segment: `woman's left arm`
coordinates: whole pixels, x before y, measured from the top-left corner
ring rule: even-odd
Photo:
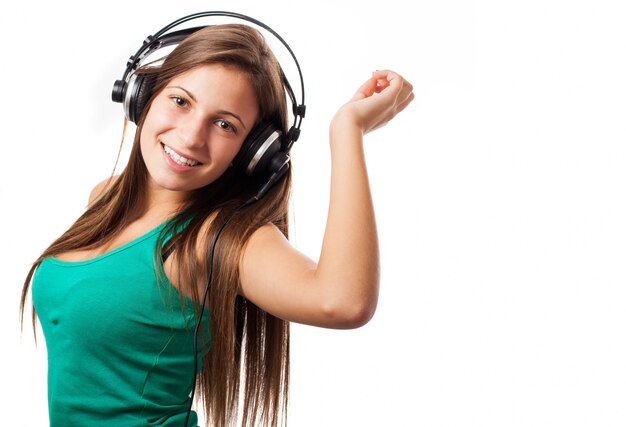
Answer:
[[[319,262],[315,263],[296,250],[273,225],[266,225],[253,234],[245,249],[241,267],[241,294],[255,304],[270,313],[285,320],[331,328],[355,328],[367,323],[374,313],[378,299],[379,265],[377,234],[363,147],[363,135],[386,124],[413,100],[412,86],[398,74],[388,70],[375,72],[359,89],[350,101],[340,108],[332,120],[330,128],[331,168],[331,187],[328,217]]]

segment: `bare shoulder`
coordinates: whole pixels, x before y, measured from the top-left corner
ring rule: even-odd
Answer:
[[[271,259],[272,256],[276,255],[275,251],[281,252],[285,250],[290,251],[294,249],[288,239],[276,225],[271,223],[266,223],[255,230],[247,241],[244,248],[244,258],[259,258],[263,259],[267,257]]]
[[[267,255],[267,250],[272,247],[278,246],[291,247],[291,245],[287,238],[274,223],[267,223],[254,230],[249,238],[244,242],[242,256],[246,256],[250,257],[251,252],[254,256],[263,255]],[[201,257],[206,257],[210,242],[207,242],[208,230],[215,220],[216,214],[210,215],[201,227],[199,232],[198,245],[197,247],[198,253]]]
[[[88,205],[92,205],[104,192],[106,188],[111,186],[117,180],[118,176],[112,176],[106,178],[95,185],[91,191],[89,196]]]
[[[267,239],[272,240],[287,241],[287,239],[283,233],[279,229],[275,224],[271,223],[266,223],[253,232],[250,238],[249,243],[255,242],[258,243],[262,242]]]

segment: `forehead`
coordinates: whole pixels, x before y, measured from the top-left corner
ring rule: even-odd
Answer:
[[[254,87],[245,73],[235,67],[218,64],[209,64],[196,67],[173,78],[165,88],[182,88],[190,94],[199,107],[224,109],[230,111],[237,111],[237,114],[252,116],[253,122],[258,114],[258,100]]]

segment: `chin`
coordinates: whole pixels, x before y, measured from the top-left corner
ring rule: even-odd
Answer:
[[[217,178],[213,179],[205,179],[200,181],[192,180],[184,180],[179,177],[172,179],[168,177],[164,179],[153,179],[157,186],[164,189],[171,191],[178,192],[190,192],[204,187],[216,181]]]

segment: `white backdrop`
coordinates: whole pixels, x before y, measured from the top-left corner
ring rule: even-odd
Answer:
[[[1,258],[4,293],[0,305],[3,357],[0,366],[0,425],[47,426],[45,346],[42,335],[36,349],[28,326],[21,337],[17,320],[19,295],[30,262],[82,212],[92,186],[111,172],[122,130],[122,107],[110,101],[110,89],[145,36],[184,14],[205,10],[232,10],[254,16],[277,30],[292,46],[303,68],[308,109],[301,136],[293,150],[295,181],[295,246],[315,259],[319,251],[327,206],[329,176],[328,123],[334,112],[375,69],[392,68],[413,82],[417,100],[390,125],[366,137],[366,149],[379,227],[382,262],[381,296],[374,320],[358,330],[338,331],[293,325],[290,425],[298,427],[448,426],[479,427],[528,426],[626,426],[626,200],[626,11],[621,1],[525,1],[451,0],[410,2],[392,1],[176,1],[39,2],[24,0],[0,5],[1,63],[0,135],[4,158],[0,172]]]

